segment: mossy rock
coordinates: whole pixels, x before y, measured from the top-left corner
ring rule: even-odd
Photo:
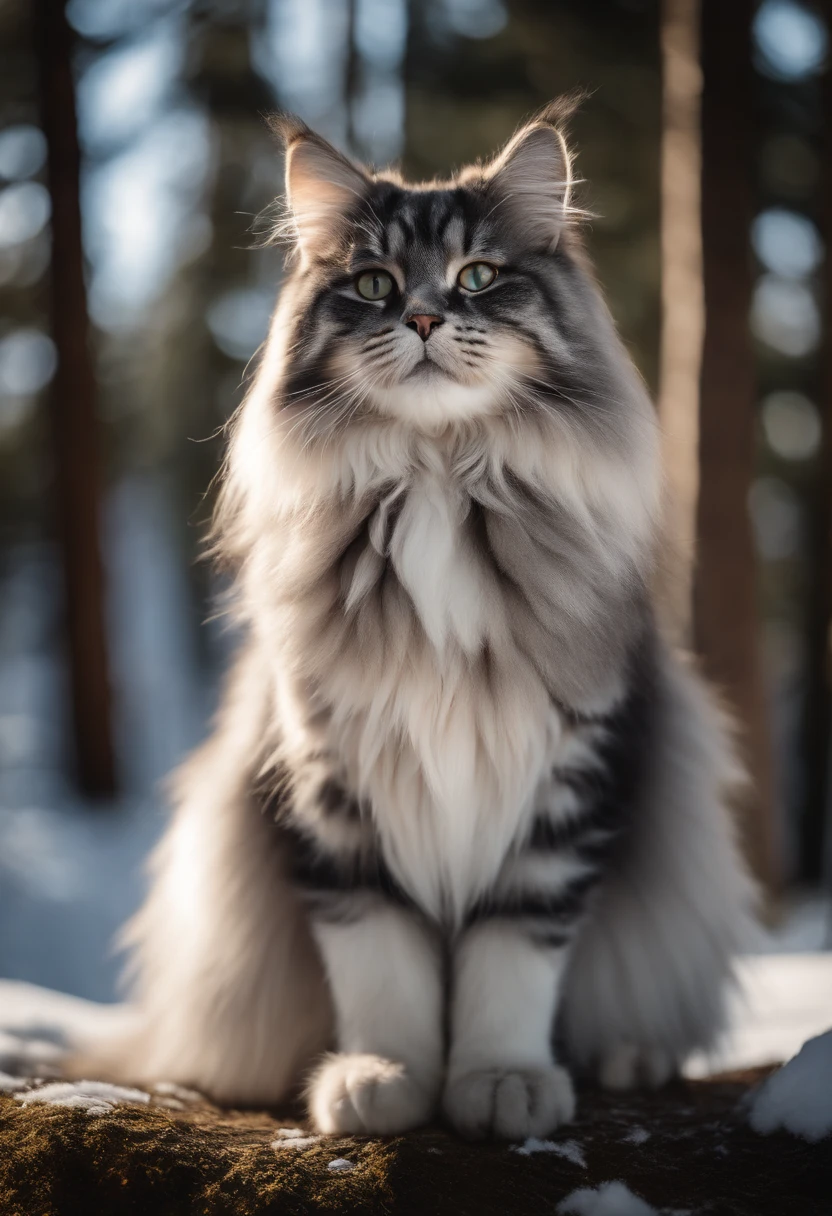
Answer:
[[[518,1216],[556,1213],[558,1202],[573,1190],[618,1179],[659,1210],[725,1216],[829,1216],[832,1211],[832,1138],[813,1146],[783,1133],[761,1138],[748,1128],[742,1103],[748,1088],[764,1074],[758,1071],[705,1082],[680,1082],[656,1094],[613,1096],[590,1090],[581,1093],[578,1120],[552,1138],[568,1155],[551,1151],[522,1155],[505,1144],[468,1144],[438,1127],[390,1139],[326,1138],[293,1148],[289,1139],[274,1147],[280,1126],[298,1125],[297,1113],[223,1111],[202,1100],[173,1110],[163,1096],[144,1106],[118,1106],[105,1115],[41,1104],[23,1106],[10,1095],[0,1095],[0,1216],[257,1216],[312,1213],[360,1213],[369,1216]],[[339,1157],[354,1166],[342,1172],[328,1168]]]

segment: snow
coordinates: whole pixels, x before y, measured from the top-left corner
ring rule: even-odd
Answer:
[[[639,1146],[645,1143],[651,1137],[651,1133],[642,1127],[636,1126],[623,1138],[623,1142]]]
[[[303,1150],[319,1142],[321,1137],[317,1135],[311,1135],[304,1129],[296,1127],[282,1127],[277,1129],[276,1138],[271,1144],[272,1149],[290,1149]]]
[[[571,1216],[658,1216],[657,1210],[635,1195],[621,1181],[612,1181],[595,1188],[583,1188],[572,1192],[557,1205],[557,1212]]]
[[[206,614],[194,606],[188,554],[182,551],[182,504],[162,476],[139,474],[122,479],[107,496],[104,515],[115,732],[121,788],[117,801],[94,806],[79,797],[70,780],[66,676],[60,619],[61,571],[54,545],[29,540],[6,547],[0,578],[0,874],[0,974],[101,1001],[114,1001],[123,961],[112,948],[114,935],[140,902],[145,885],[144,863],[166,822],[159,783],[203,734],[213,705],[218,653],[227,648],[219,623],[197,633],[193,621]]]
[[[154,1093],[184,1104],[204,1101],[203,1095],[196,1091],[179,1085],[170,1081],[158,1081],[153,1087]]]
[[[740,960],[737,973],[738,985],[730,1000],[729,1011],[730,1031],[711,1053],[697,1053],[688,1060],[683,1071],[687,1077],[699,1078],[723,1071],[780,1063],[793,1057],[807,1040],[828,1030],[832,1004],[832,951],[811,953],[792,953],[746,956]]]
[[[832,1030],[807,1041],[796,1056],[764,1082],[753,1098],[748,1121],[756,1132],[766,1135],[782,1128],[814,1144],[832,1133]]]
[[[0,1070],[0,1092],[13,1092],[21,1089],[26,1083],[24,1078],[13,1076]]]
[[[151,1096],[144,1091],[115,1085],[106,1082],[82,1080],[78,1082],[56,1082],[15,1094],[15,1099],[24,1106],[40,1103],[58,1107],[82,1108],[90,1117],[111,1113],[118,1104],[148,1104]]]
[[[338,1158],[328,1163],[328,1169],[333,1172],[350,1172],[355,1168],[355,1164],[350,1160],[343,1158]]]
[[[573,1140],[558,1142],[530,1137],[523,1144],[511,1146],[511,1151],[522,1156],[528,1156],[539,1153],[549,1153],[558,1155],[585,1169],[586,1163],[580,1144]]]

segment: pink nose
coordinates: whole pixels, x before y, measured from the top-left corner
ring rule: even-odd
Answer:
[[[443,319],[438,316],[422,314],[414,314],[407,318],[406,325],[410,328],[416,330],[423,341],[427,341],[433,329],[439,326],[443,323]]]

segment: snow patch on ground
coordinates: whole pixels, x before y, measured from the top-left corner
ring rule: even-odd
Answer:
[[[78,1082],[57,1082],[15,1094],[15,1099],[24,1106],[40,1103],[52,1106],[78,1108],[93,1116],[111,1113],[118,1104],[149,1104],[150,1094],[140,1090],[113,1085],[107,1082],[82,1080]]]
[[[706,1077],[722,1071],[781,1063],[795,1055],[807,1040],[829,1028],[829,1012],[832,1007],[832,951],[823,952],[745,956],[737,967],[738,984],[729,1001],[729,1030],[720,1043],[710,1052],[696,1052],[684,1063],[684,1076],[695,1078]]]
[[[757,1133],[768,1134],[782,1128],[812,1143],[832,1134],[832,1030],[806,1042],[796,1056],[765,1081],[752,1100],[749,1118],[752,1127]]]
[[[276,1138],[270,1145],[274,1150],[285,1149],[303,1150],[319,1142],[321,1137],[317,1135],[310,1135],[305,1129],[294,1127],[282,1127],[277,1129]]]
[[[523,1144],[510,1146],[512,1151],[521,1156],[528,1156],[539,1153],[550,1153],[558,1155],[585,1169],[586,1163],[580,1144],[573,1140],[558,1142],[530,1137]]]
[[[623,1138],[623,1142],[639,1146],[643,1144],[651,1138],[651,1133],[642,1127],[636,1126]]]
[[[333,1172],[351,1172],[355,1167],[354,1162],[343,1158],[338,1158],[328,1163],[328,1169]]]
[[[169,1081],[159,1081],[153,1087],[154,1093],[172,1099],[185,1104],[204,1101],[203,1096],[197,1091],[181,1086],[176,1083]]]
[[[657,1210],[635,1195],[622,1182],[615,1181],[603,1184],[596,1189],[584,1188],[574,1191],[560,1202],[557,1207],[557,1212],[574,1216],[658,1216]]]

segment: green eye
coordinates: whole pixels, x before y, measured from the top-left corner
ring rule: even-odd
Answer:
[[[356,291],[365,299],[372,301],[384,299],[392,292],[394,285],[393,276],[382,270],[371,270],[358,276],[355,282]]]
[[[493,282],[497,275],[496,268],[485,262],[475,262],[464,267],[459,273],[457,281],[461,287],[471,292],[477,292],[482,290]]]

